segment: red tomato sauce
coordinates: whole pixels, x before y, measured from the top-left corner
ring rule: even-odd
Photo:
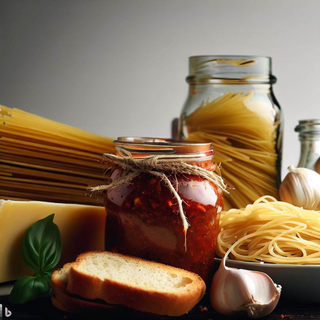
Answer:
[[[190,225],[187,231],[187,247],[185,247],[185,236],[177,202],[168,189],[158,178],[146,173],[142,173],[133,180],[105,193],[105,204],[107,212],[106,239],[106,246],[108,250],[159,262],[178,267],[197,273],[209,284],[213,276],[214,256],[217,234],[219,230],[219,222],[220,212],[223,206],[222,191],[214,184],[198,176],[177,174],[166,174],[183,201],[184,212]],[[111,181],[118,178],[123,170],[118,166],[111,175]],[[200,163],[202,167],[211,167],[211,162]]]

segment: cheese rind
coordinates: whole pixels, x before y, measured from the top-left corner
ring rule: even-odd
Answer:
[[[33,274],[33,271],[27,267],[23,260],[21,245],[24,234],[31,225],[37,221],[46,217],[51,214],[55,214],[54,221],[59,228],[61,234],[62,244],[62,256],[60,261],[58,267],[68,262],[75,260],[78,254],[83,252],[95,250],[104,251],[105,235],[106,213],[104,207],[70,204],[59,204],[47,202],[27,201],[12,201],[0,200],[0,283],[17,279],[22,276]]]

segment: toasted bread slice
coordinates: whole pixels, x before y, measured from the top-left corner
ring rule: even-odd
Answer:
[[[178,316],[185,314],[193,308],[202,298],[205,292],[206,287],[204,281],[197,275],[188,271],[158,263],[109,252],[89,252],[80,255],[70,268],[67,289],[69,293],[78,295],[84,298],[93,300],[100,299],[110,304],[123,305],[138,310],[161,315]]]
[[[72,265],[72,263],[67,263],[62,268],[55,271],[53,273],[51,277],[51,286],[55,295],[59,295],[58,296],[66,294],[66,290],[68,281],[69,271]]]
[[[81,299],[81,297],[73,296],[67,293],[66,289],[67,287],[69,273],[72,263],[69,263],[64,265],[61,269],[57,270],[52,274],[51,281],[51,286],[55,295],[52,298],[52,302],[55,307],[63,311],[74,313],[98,313],[106,311],[111,309],[113,310],[120,309],[120,306],[113,305],[109,305],[101,301],[102,303],[95,301],[89,301]]]

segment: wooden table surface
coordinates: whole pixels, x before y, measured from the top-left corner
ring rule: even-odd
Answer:
[[[63,320],[86,319],[151,319],[155,320],[176,319],[186,320],[203,319],[222,320],[230,319],[230,317],[220,315],[211,308],[206,300],[202,301],[202,308],[207,306],[208,310],[201,310],[201,306],[196,306],[190,313],[178,318],[173,318],[161,316],[157,316],[135,312],[127,311],[119,312],[109,312],[103,315],[75,315],[60,311],[51,304],[50,296],[47,296],[28,303],[23,305],[11,305],[8,300],[8,296],[0,297],[0,302],[3,306],[3,310],[7,307],[12,313],[11,319],[33,319],[38,320],[42,319]],[[320,319],[320,304],[301,304],[286,302],[280,302],[276,309],[269,316],[264,318],[268,320],[275,319],[283,319],[287,320],[292,319]],[[249,319],[245,316],[238,317],[235,319]],[[3,319],[6,319],[3,313]]]

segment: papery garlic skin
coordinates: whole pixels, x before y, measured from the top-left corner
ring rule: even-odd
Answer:
[[[246,312],[249,317],[254,319],[264,317],[271,313],[276,306],[279,300],[281,292],[281,286],[275,284],[267,274],[261,272],[225,267],[225,259],[229,252],[229,250],[222,261],[218,270],[215,274],[212,283],[210,291],[210,299],[212,307],[218,312],[225,315],[233,315]]]
[[[320,210],[320,174],[312,170],[304,168],[296,168],[292,165],[288,167],[289,172],[290,171],[282,182],[280,186],[279,195],[281,200],[292,204],[299,207],[302,207],[309,210]]]

